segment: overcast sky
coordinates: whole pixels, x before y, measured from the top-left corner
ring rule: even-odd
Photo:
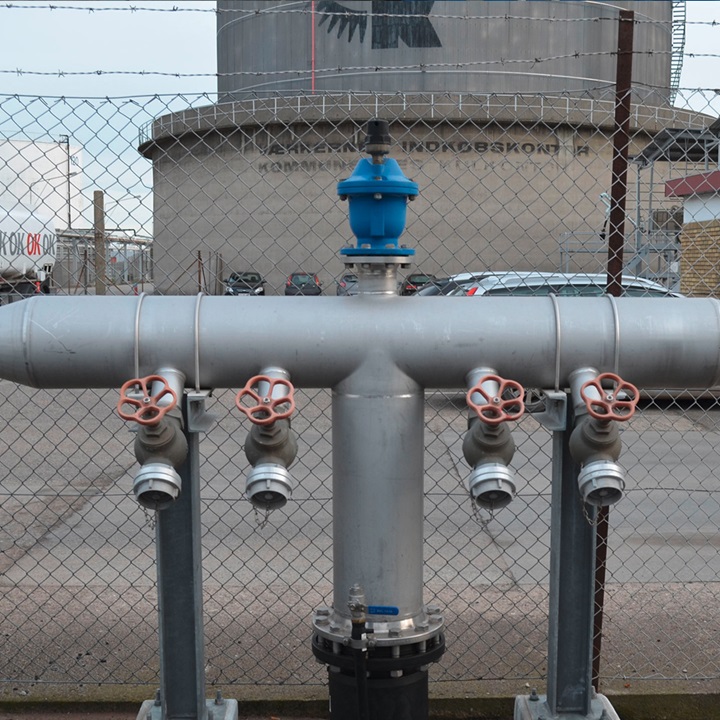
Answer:
[[[215,39],[215,14],[211,12],[158,12],[172,7],[213,10],[215,2],[193,2],[145,0],[126,2],[109,2],[78,0],[74,2],[44,2],[40,0],[8,0],[14,7],[8,8],[4,1],[0,6],[0,70],[19,70],[49,72],[102,70],[213,74],[216,70]],[[30,75],[2,74],[0,78],[0,92],[36,95],[93,96],[117,96],[186,92],[215,92],[216,85],[214,77],[98,76],[39,77]],[[697,21],[720,21],[720,3],[707,0],[687,2],[687,20],[686,53],[715,54],[714,58],[685,58],[681,87],[710,88],[720,84],[720,26],[712,27],[693,25]],[[91,8],[131,6],[157,8],[156,13],[143,10],[135,12],[90,11]],[[21,8],[27,6],[85,7],[89,10],[39,9]]]
[[[145,71],[211,74],[216,73],[215,36],[215,12],[159,12],[173,7],[213,10],[216,3],[145,0],[129,2],[107,2],[78,0],[74,2],[12,1],[17,8],[0,7],[0,70],[15,69],[49,72],[66,71]],[[184,92],[215,92],[217,83],[213,77],[183,78],[148,76],[91,76],[41,77],[26,75],[1,75],[0,92],[37,95],[94,96],[118,96]],[[23,5],[39,6],[51,4],[60,8],[64,6],[98,8],[138,6],[144,8],[152,7],[159,11],[122,12],[51,9],[23,9]]]
[[[0,85],[0,136],[57,142],[68,136],[81,159],[83,195],[91,196],[90,189],[101,188],[106,192],[109,223],[123,227],[129,220],[150,227],[152,177],[150,163],[138,155],[138,128],[173,109],[212,104],[216,87],[215,2],[139,0],[128,2],[89,1],[1,0],[0,5],[0,72]],[[693,109],[720,116],[720,98],[711,89],[720,86],[720,2],[687,2],[686,53],[713,57],[685,57],[681,88],[703,88],[705,93],[691,93]],[[38,97],[103,98],[89,103],[3,98],[9,94]],[[61,71],[91,73],[96,70],[127,72],[122,75],[58,75]],[[136,102],[116,98],[165,95]],[[87,202],[80,222],[91,223]],[[125,12],[102,10],[100,8],[125,7]],[[172,73],[200,75],[196,77],[172,77]],[[718,21],[715,27],[692,23]],[[169,74],[139,76],[139,71]],[[183,12],[160,12],[179,6]],[[127,11],[131,5],[150,10]],[[32,71],[52,74],[32,75]]]

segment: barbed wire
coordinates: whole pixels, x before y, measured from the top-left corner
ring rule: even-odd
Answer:
[[[43,103],[49,108],[60,103],[91,103],[95,101],[114,102],[142,107],[149,101],[183,100],[191,106],[200,101],[217,104],[219,95],[226,99],[228,92],[198,90],[196,91],[170,92],[163,93],[153,92],[125,95],[79,95],[59,94],[55,95],[27,93],[0,93],[0,106],[9,101],[33,101]],[[260,90],[254,88],[237,91],[243,95],[238,101],[265,101],[269,99],[279,99],[290,102],[305,98],[348,96],[361,98],[368,95],[376,95],[375,91],[348,91],[328,90],[324,91],[296,90],[291,94],[275,90]],[[515,98],[539,94],[530,92],[476,92],[444,91],[433,95],[445,97],[486,98]],[[538,93],[544,97],[552,97],[577,100],[585,99],[588,88],[578,90],[570,90],[554,93]],[[709,93],[720,96],[720,89],[695,86],[680,86],[677,92],[683,95]],[[637,82],[635,88],[668,90],[665,86]],[[597,83],[592,89],[597,90],[615,87],[611,81]],[[406,96],[419,94],[412,91],[398,91],[389,95]]]
[[[111,101],[122,101],[126,104],[140,105],[140,100],[156,100],[179,99],[188,102],[206,100],[215,104],[218,93],[199,90],[195,92],[190,91],[178,92],[154,93],[123,95],[107,95],[95,96],[83,95],[79,96],[61,95],[6,93],[0,93],[0,104],[10,100],[34,100],[48,105],[75,100],[87,103],[94,100]]]
[[[243,7],[231,8],[174,6],[170,7],[144,6],[133,5],[116,7],[90,6],[70,6],[49,4],[43,5],[28,5],[17,3],[5,3],[0,5],[0,9],[17,10],[71,11],[90,13],[119,12],[132,13],[146,12],[155,13],[210,13],[220,15],[224,14],[265,15],[290,14],[307,15],[311,13],[320,16],[346,16],[348,11],[317,9],[313,11],[310,7],[296,8],[271,8]],[[524,16],[507,14],[497,15],[466,15],[433,13],[429,16],[425,14],[393,13],[384,13],[370,12],[373,17],[427,18],[469,21],[474,20],[488,20],[552,22],[566,23],[601,22],[616,22],[618,18],[608,17],[597,17],[575,18]],[[685,25],[720,27],[720,20],[707,20],[705,21],[686,21]],[[638,24],[661,24],[670,25],[671,23],[636,15],[634,22]]]
[[[529,65],[533,66],[558,61],[596,57],[617,57],[617,50],[590,52],[575,52],[544,57],[522,58],[505,58],[460,62],[416,63],[404,65],[394,65],[336,66],[314,69],[315,75],[340,72],[360,72],[364,71],[377,72],[418,70],[423,71],[455,69],[461,70],[484,66]],[[191,73],[154,70],[59,70],[53,71],[27,70],[20,68],[2,68],[0,75],[64,77],[81,76],[152,76],[186,78],[203,77],[262,77],[292,75],[303,75],[309,72],[308,68],[283,69],[267,71],[254,70],[247,71]],[[673,55],[671,50],[633,51],[633,56],[642,56],[655,57]],[[685,58],[709,58],[720,59],[720,53],[684,53]]]

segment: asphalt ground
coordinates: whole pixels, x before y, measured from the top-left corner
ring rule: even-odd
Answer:
[[[5,642],[0,649],[0,677],[10,678],[23,661],[23,678],[2,682],[2,697],[22,702],[138,701],[150,695],[157,679],[152,520],[138,508],[128,491],[135,469],[131,435],[120,422],[107,420],[114,393],[19,393],[16,387],[0,382],[0,395],[18,411],[12,434],[4,430],[2,528],[12,542],[0,547],[0,614],[6,639],[13,628],[25,634],[20,642]],[[608,676],[605,692],[718,692],[708,673],[719,656],[720,598],[716,484],[719,451],[718,413],[713,404],[671,402],[645,406],[622,433],[625,449],[621,462],[628,470],[627,498],[611,510],[612,582],[607,586],[603,673]],[[273,691],[262,685],[274,676],[282,687],[278,707],[294,694],[318,700],[325,696],[324,670],[314,664],[309,649],[309,616],[305,607],[323,603],[330,593],[330,518],[321,494],[327,489],[330,426],[321,394],[303,406],[294,425],[300,433],[303,461],[293,470],[313,524],[294,522],[275,512],[266,523],[242,510],[237,464],[244,433],[237,433],[238,420],[220,412],[217,428],[202,441],[203,467],[213,475],[205,491],[204,523],[217,544],[204,560],[208,684],[221,686],[227,697],[267,698]],[[544,669],[548,556],[536,548],[547,543],[549,434],[530,417],[518,423],[519,453],[514,462],[520,492],[512,510],[492,518],[461,518],[456,495],[464,474],[459,446],[464,417],[459,399],[428,396],[427,523],[443,530],[425,554],[433,570],[432,599],[447,608],[448,653],[431,672],[431,693],[445,697],[511,696],[528,691],[524,677]],[[493,659],[493,676],[510,678],[501,682],[480,680],[487,671],[487,654],[500,645],[512,649]],[[128,635],[102,635],[108,613],[133,631]],[[277,638],[275,652],[283,651],[282,668],[268,664],[267,634]],[[469,529],[474,533],[472,563],[463,554]],[[27,619],[45,618],[47,625],[30,634]],[[273,582],[259,586],[256,582],[273,565]],[[277,612],[266,612],[268,593],[277,600]],[[468,646],[466,638],[482,636],[482,648]],[[219,393],[213,402],[225,407],[230,397]],[[444,544],[459,550],[449,558],[441,553]],[[260,611],[251,601],[259,596],[265,605]],[[473,679],[467,683],[449,681],[457,676]]]

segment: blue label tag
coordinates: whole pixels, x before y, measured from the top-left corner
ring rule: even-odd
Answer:
[[[399,608],[391,606],[368,606],[367,611],[369,615],[390,615],[394,616],[399,615]]]

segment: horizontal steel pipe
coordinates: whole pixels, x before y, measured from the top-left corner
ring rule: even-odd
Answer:
[[[662,298],[433,298],[361,295],[353,297],[288,298],[280,297],[252,298],[170,296],[112,297],[39,297],[0,307],[0,378],[42,388],[118,387],[129,378],[150,374],[162,367],[174,367],[185,375],[187,387],[215,388],[238,387],[264,367],[279,366],[289,371],[294,384],[305,387],[332,387],[366,363],[390,362],[424,388],[464,388],[467,372],[482,365],[531,387],[567,386],[570,373],[583,365],[618,373],[625,379],[644,388],[710,387],[720,383],[720,304],[714,299]]]

